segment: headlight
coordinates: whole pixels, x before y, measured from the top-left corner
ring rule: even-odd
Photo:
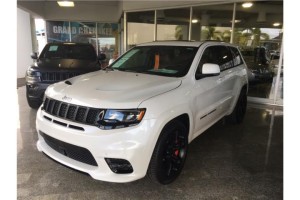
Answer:
[[[27,70],[26,74],[27,72],[27,76],[41,76],[41,73],[36,71],[28,70]]]
[[[26,71],[26,82],[31,83],[40,82],[41,80],[41,73],[36,71],[33,71],[29,69],[29,70]]]
[[[103,119],[98,121],[99,127],[100,128],[105,130],[123,128],[127,127],[134,126],[140,123],[144,116],[146,111],[146,109],[132,109],[126,110],[118,109],[107,109],[105,113]]]

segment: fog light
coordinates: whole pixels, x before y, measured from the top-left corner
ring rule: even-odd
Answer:
[[[109,158],[105,158],[105,160],[110,168],[114,173],[121,174],[125,174],[132,173],[133,171],[133,169],[130,163],[129,162],[129,161],[122,159]]]

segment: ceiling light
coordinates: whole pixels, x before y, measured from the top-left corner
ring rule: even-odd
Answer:
[[[74,2],[72,1],[57,1],[58,5],[62,7],[74,7]]]
[[[198,21],[198,19],[194,19],[193,18],[192,23],[197,23]]]
[[[281,25],[281,24],[277,22],[272,25],[276,27],[277,27]]]
[[[242,22],[240,21],[242,20],[236,20],[233,22],[238,23]],[[232,23],[232,19],[230,22]]]
[[[243,3],[242,6],[244,8],[248,8],[252,7],[253,3],[249,2],[245,2],[247,3]]]

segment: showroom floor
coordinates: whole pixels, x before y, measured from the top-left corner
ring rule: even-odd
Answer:
[[[165,186],[152,184],[147,178],[130,183],[120,184],[97,181],[85,174],[71,169],[57,163],[38,151],[36,147],[37,136],[35,125],[36,110],[30,109],[26,102],[25,87],[18,87],[19,117],[19,125],[17,129],[17,199],[54,199],[135,199],[194,199],[247,200],[257,199],[261,200],[270,199],[283,199],[283,112],[279,110],[265,109],[248,106],[247,112],[244,123],[239,125],[230,125],[221,121],[202,134],[190,144],[188,157],[182,173],[173,184]]]

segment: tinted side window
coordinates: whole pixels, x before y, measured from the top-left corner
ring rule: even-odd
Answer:
[[[222,71],[227,69],[233,67],[232,59],[232,55],[230,51],[227,47],[223,46],[215,46],[215,52],[217,55],[217,57],[218,61],[217,61],[220,67],[221,72]]]
[[[233,66],[232,59],[232,55],[230,51],[227,47],[223,46],[210,46],[205,49],[203,53],[198,66],[197,73],[201,73],[203,64],[208,63],[217,64],[220,66],[220,70],[222,71],[232,67]]]
[[[231,50],[233,57],[233,65],[235,66],[239,66],[237,65],[243,64],[243,62],[240,54],[237,48],[231,47],[229,47]]]

